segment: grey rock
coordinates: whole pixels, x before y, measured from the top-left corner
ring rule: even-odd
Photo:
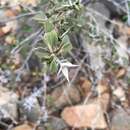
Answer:
[[[27,99],[22,99],[24,100],[20,101],[19,105],[20,113],[21,116],[25,116],[27,119],[29,121],[34,123],[37,122],[37,121],[39,118],[41,114],[41,111],[40,106],[37,99],[35,98],[30,99],[32,98],[25,98]]]
[[[118,17],[119,16],[123,16],[126,12],[126,7],[125,3],[127,2],[120,0],[100,0],[100,2],[102,2],[106,7],[106,9],[107,7],[110,12],[112,17],[113,16]]]
[[[112,130],[130,130],[130,115],[124,111],[122,110],[117,110],[115,113],[113,118],[112,119]]]
[[[64,120],[56,117],[53,117],[48,120],[48,123],[45,124],[45,127],[48,128],[48,127],[52,130],[62,130],[68,127],[67,124],[63,121]]]
[[[125,16],[127,13],[126,14],[127,10],[126,12],[126,6],[125,2],[124,2],[121,0],[97,0],[93,2],[88,0],[83,0],[86,1],[87,1],[87,5],[86,7],[92,14],[92,15],[95,19],[96,23],[99,27],[99,29],[105,32],[109,30],[106,29],[106,22],[107,22],[112,19],[114,18],[115,19],[122,19],[124,15]],[[89,11],[86,11],[86,15],[88,12]]]
[[[106,21],[110,18],[110,12],[106,6],[101,2],[93,2],[95,3],[91,3],[85,8],[88,8],[92,14],[93,18],[94,17],[97,24],[100,29],[105,30],[106,29],[105,25]],[[86,13],[87,15],[87,12]]]
[[[66,105],[70,105],[72,102],[72,104],[79,103],[81,99],[80,94],[80,93],[77,88],[77,86],[63,86],[58,88],[57,88],[52,92],[51,97],[53,101],[54,106],[53,107],[55,106],[56,108],[60,109],[66,106]]]
[[[90,4],[94,4],[98,2],[99,3],[104,4],[104,5],[109,11],[111,15],[111,16],[115,16],[116,17],[121,16],[125,14],[126,14],[126,5],[125,4],[126,2],[122,0],[95,0],[97,1],[93,0],[82,0],[82,3],[86,6],[88,6]]]
[[[17,109],[18,96],[12,91],[10,91],[6,88],[0,86],[0,118],[10,118],[14,120],[15,118],[16,120],[18,116]]]

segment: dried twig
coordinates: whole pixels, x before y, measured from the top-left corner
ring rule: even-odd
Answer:
[[[33,51],[33,50],[37,44],[39,40],[40,42],[41,38],[41,35],[43,35],[43,31],[40,29],[37,34],[36,37],[36,38],[33,43],[31,47],[31,49],[29,53],[28,54],[28,55],[25,60],[23,64],[17,72],[18,76],[17,74],[16,81],[19,81],[20,79],[21,73],[22,75],[22,71],[26,65],[27,67],[28,65],[28,61],[32,55]]]
[[[24,17],[31,16],[38,14],[40,12],[31,12],[27,13],[21,14],[20,15],[13,17],[3,20],[0,21],[0,24],[4,24],[11,21],[17,20]]]

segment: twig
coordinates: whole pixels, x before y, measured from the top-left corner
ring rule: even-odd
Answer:
[[[77,64],[79,64],[79,62],[76,58],[72,52],[70,52],[70,56],[74,59]],[[80,70],[85,74],[85,76],[86,74],[87,76],[86,71],[84,68]]]
[[[20,14],[20,15],[13,17],[3,20],[0,21],[0,24],[4,24],[10,21],[18,20],[18,19],[28,16],[32,16],[38,14],[40,12],[30,12],[28,13]]]
[[[19,52],[21,48],[20,47],[28,41],[34,38],[35,37],[41,32],[42,28],[39,29],[39,30],[32,34],[21,42],[11,51],[11,54],[18,53]],[[20,48],[20,49],[19,50],[19,48]]]
[[[81,61],[80,64],[73,77],[69,84],[70,84],[70,87],[72,85],[76,78],[78,74],[81,69],[82,66],[84,62],[87,57],[87,55],[85,55]]]
[[[43,34],[43,30],[42,33],[40,29],[38,32],[40,33],[37,33],[37,37],[33,43],[31,48],[32,48],[30,52],[29,51],[28,55],[20,69],[18,70],[18,74],[16,78],[16,81],[19,81],[20,77],[22,73],[22,71],[27,64],[28,61],[32,55],[33,51],[33,48],[37,45],[38,41],[42,40],[41,39],[41,35]]]

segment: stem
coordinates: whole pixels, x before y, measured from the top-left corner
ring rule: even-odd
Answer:
[[[6,19],[2,21],[0,21],[0,24],[4,24],[10,21],[18,20],[18,19],[28,16],[32,16],[38,14],[40,12],[30,12],[32,13],[28,12],[30,13],[25,13],[17,16]]]
[[[32,39],[35,37],[38,36],[40,32],[42,31],[42,28],[40,28],[39,30],[31,35],[18,44],[11,52],[11,54],[13,54],[19,52],[22,49],[20,48],[21,46],[24,47],[22,45],[25,44],[26,42]],[[19,48],[20,48],[20,49]]]

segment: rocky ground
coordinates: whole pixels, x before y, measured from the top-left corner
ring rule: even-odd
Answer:
[[[61,75],[57,77],[57,74],[49,74],[43,78],[42,74],[39,72],[40,68],[40,64],[37,58],[33,55],[29,58],[27,57],[31,54],[27,47],[33,47],[32,43],[37,41],[40,34],[41,36],[41,31],[39,25],[33,19],[33,17],[36,13],[37,8],[43,9],[45,7],[38,4],[41,2],[37,0],[0,0],[0,68],[0,130],[76,130],[120,130],[130,130],[130,60],[130,32],[129,21],[126,20],[127,14],[125,3],[120,0],[107,1],[103,0],[97,0],[95,3],[90,0],[82,0],[82,4],[86,7],[86,12],[83,16],[87,18],[86,22],[86,26],[82,32],[71,34],[70,37],[74,48],[67,58],[79,67],[71,68],[69,72],[70,84]],[[25,61],[28,61],[28,65],[29,69],[24,69]],[[17,52],[15,55],[11,55],[15,48]],[[20,47],[26,43],[27,43],[24,48]],[[19,47],[22,51],[18,51]]]

